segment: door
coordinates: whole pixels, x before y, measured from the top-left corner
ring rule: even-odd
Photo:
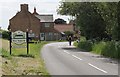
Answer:
[[[40,33],[40,40],[45,40],[45,33]]]

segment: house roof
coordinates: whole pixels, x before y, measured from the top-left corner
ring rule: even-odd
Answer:
[[[37,18],[41,20],[41,22],[53,22],[53,15],[35,15]]]
[[[73,25],[67,24],[55,24],[54,26],[55,30],[59,31],[59,32],[72,31],[73,31]]]

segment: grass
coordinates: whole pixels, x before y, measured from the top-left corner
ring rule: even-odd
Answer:
[[[118,55],[120,51],[120,46],[119,42],[113,41],[108,41],[106,42],[102,41],[98,43],[95,43],[92,48],[92,52],[95,53],[105,56],[112,58],[118,58],[116,59],[120,58],[120,56],[118,56]]]
[[[119,55],[120,51],[120,40],[119,42],[117,41],[106,41],[108,42],[103,41],[92,43],[89,41],[84,40],[86,39],[82,39],[85,37],[81,38],[80,42],[79,43],[75,42],[74,41],[74,46],[75,46],[86,51],[88,51],[98,54],[108,57],[113,58],[119,59],[120,57]]]
[[[98,43],[95,43],[92,47],[92,52],[97,54],[101,54],[102,53],[105,46],[106,46],[106,42],[102,41]]]
[[[2,54],[2,57],[7,59],[11,61],[13,64],[14,67],[14,63],[15,65],[16,66],[15,62],[14,62],[14,58],[17,57],[21,57],[24,59],[22,60],[26,60],[23,58],[26,58],[26,56],[29,60],[29,56],[31,59],[32,57],[34,61],[32,62],[36,62],[36,59],[38,63],[39,61],[39,64],[37,63],[39,66],[37,69],[38,72],[42,72],[42,75],[49,75],[49,74],[46,69],[45,66],[43,59],[41,57],[40,51],[43,46],[44,45],[48,43],[49,42],[42,41],[44,42],[38,43],[33,43],[29,44],[29,55],[27,55],[27,51],[26,50],[28,49],[24,48],[12,48],[12,55],[9,54],[9,44],[8,40],[6,40],[2,39],[2,49],[0,49]],[[33,70],[32,68],[33,72],[36,72],[36,69],[33,68]],[[18,62],[17,60],[16,63]]]
[[[40,51],[43,45],[48,43],[46,42],[42,42],[40,43],[35,44],[33,43],[29,44],[29,55],[27,55],[27,48],[13,48],[12,50],[12,54],[15,56],[25,56],[26,54],[26,58],[28,56],[29,58],[29,56],[37,58],[41,57],[40,56]]]
[[[35,44],[37,43],[33,43],[29,44],[29,53],[27,56],[27,48],[12,48],[12,56],[16,56],[27,57],[32,57],[39,58],[41,54],[40,55],[40,51],[43,46],[44,45],[48,43],[49,42],[44,41],[40,43]],[[1,52],[3,56],[9,57],[10,56],[9,53],[9,41],[7,40],[2,39],[2,47]]]
[[[2,48],[7,51],[9,51],[9,41],[4,39],[0,39],[2,43]]]
[[[9,53],[9,52],[2,48],[1,50],[0,48],[1,54],[1,56],[5,58],[10,59],[12,58]]]

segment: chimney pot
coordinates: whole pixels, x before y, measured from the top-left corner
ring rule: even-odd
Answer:
[[[21,11],[28,11],[28,4],[21,4]]]

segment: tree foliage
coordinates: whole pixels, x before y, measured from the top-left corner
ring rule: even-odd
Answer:
[[[66,21],[60,18],[56,19],[55,19],[54,23],[57,24],[66,24]]]
[[[2,38],[5,39],[9,39],[9,32],[7,31],[3,31],[2,34]]]
[[[118,2],[118,6],[117,9],[118,15],[117,13],[118,21],[117,19],[118,23],[118,24],[115,28],[114,32],[116,40],[120,40],[120,2]]]
[[[120,7],[117,2],[98,2],[100,3],[94,2],[80,2],[82,3],[78,2],[79,3],[73,2],[65,2],[61,3],[61,5],[58,10],[58,13],[64,15],[70,15],[75,17],[76,19],[75,18],[76,24],[76,26],[80,26],[80,29],[82,33],[83,33],[86,38],[91,40],[93,39],[97,39],[101,40],[105,38],[106,38],[110,40],[112,39],[115,40],[117,39],[118,41],[118,36],[120,32],[118,34],[118,30],[120,30],[118,27],[119,27],[118,22],[119,21],[117,21],[120,16],[118,18],[118,15],[120,15],[118,11],[118,7]]]

